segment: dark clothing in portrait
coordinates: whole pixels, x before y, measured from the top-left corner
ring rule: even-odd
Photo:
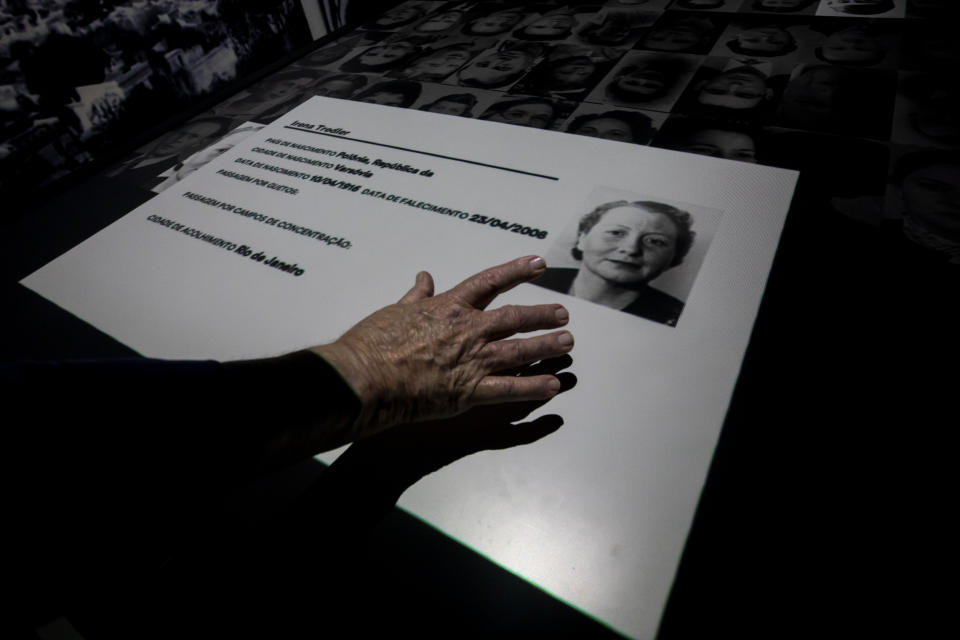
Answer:
[[[675,326],[684,306],[682,301],[666,293],[647,285],[643,289],[640,297],[621,311],[671,326]],[[536,285],[567,294],[579,270],[571,268],[548,268],[544,274],[532,282]]]

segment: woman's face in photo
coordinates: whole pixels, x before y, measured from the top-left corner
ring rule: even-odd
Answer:
[[[574,16],[567,14],[557,14],[559,15],[545,16],[538,19],[523,28],[523,32],[528,35],[548,38],[561,35],[566,33],[572,28],[575,23]]]
[[[765,80],[759,75],[743,71],[733,71],[724,73],[705,83],[697,95],[697,102],[705,105],[725,107],[731,109],[749,109],[759,106],[767,96],[768,90]]]
[[[703,35],[699,29],[689,25],[675,25],[675,26],[658,29],[649,32],[644,39],[644,46],[648,48],[663,51],[684,51],[694,47],[700,43]]]
[[[348,46],[336,46],[332,47],[325,47],[308,56],[303,63],[304,66],[323,66],[341,59],[351,51],[352,47]]]
[[[263,100],[274,101],[282,101],[293,97],[301,93],[315,82],[315,78],[311,77],[300,77],[298,78],[292,78],[274,85],[267,90],[263,95]]]
[[[375,21],[373,25],[383,28],[388,28],[400,24],[411,22],[422,15],[422,11],[414,7],[405,7],[401,6],[389,11]]]
[[[543,129],[549,125],[554,115],[553,107],[544,103],[530,103],[512,106],[502,111],[497,112],[485,119],[491,121],[500,122]]]
[[[461,80],[471,80],[483,84],[492,85],[506,81],[512,76],[524,70],[531,61],[530,56],[524,52],[516,51],[505,51],[486,56],[476,61],[460,73]]]
[[[578,238],[577,246],[583,254],[583,267],[604,280],[626,287],[640,285],[653,279],[668,268],[674,259],[679,232],[674,222],[666,216],[633,206],[620,206],[608,210],[588,232]]]
[[[390,106],[400,106],[404,104],[405,98],[403,94],[389,91],[376,91],[369,95],[359,99],[359,101],[372,104],[376,104]]]
[[[504,12],[499,12],[473,20],[470,25],[470,32],[476,35],[493,35],[502,33],[512,28],[521,21],[523,13],[512,11],[506,11]]]
[[[622,75],[617,78],[615,82],[619,88],[634,95],[643,96],[652,96],[657,95],[664,90],[667,85],[666,79],[662,73],[656,70],[650,69],[638,69],[626,74]]]
[[[558,86],[569,86],[573,87],[580,86],[590,78],[596,70],[596,65],[586,58],[569,61],[556,67],[551,74],[553,79]]]
[[[632,129],[628,124],[616,118],[606,117],[599,117],[585,122],[575,133],[590,137],[626,142],[635,142]]]
[[[443,100],[441,99],[429,106],[426,110],[428,112],[449,115],[462,116],[467,112],[468,108],[467,104],[460,102]]]
[[[416,62],[410,66],[406,75],[411,76],[423,75],[444,76],[451,74],[458,69],[470,59],[472,55],[470,52],[461,50],[451,50],[453,51],[440,52],[430,55]]]
[[[919,221],[934,230],[956,237],[960,232],[960,164],[941,163],[919,168],[907,175],[902,184],[903,199],[906,212],[910,217]]]
[[[842,68],[816,68],[802,73],[790,83],[784,95],[785,101],[808,106],[826,109],[832,106],[842,82]]]
[[[883,55],[883,47],[879,40],[871,35],[861,28],[853,27],[836,32],[824,38],[820,45],[822,57],[829,62],[838,63],[859,63],[881,59]]]
[[[756,151],[754,141],[749,135],[741,132],[716,129],[702,129],[689,136],[677,150],[708,156],[756,163]]]
[[[632,34],[632,28],[628,22],[619,20],[607,20],[590,34],[595,41],[607,44],[614,44],[619,43],[627,39]]]
[[[766,53],[776,53],[785,51],[795,44],[795,39],[789,31],[776,26],[766,26],[744,30],[737,35],[736,39],[742,48],[748,51],[754,51]]]
[[[332,97],[346,97],[350,95],[354,88],[354,84],[344,79],[334,79],[323,82],[317,87],[314,90],[317,95]]]
[[[407,42],[396,42],[377,46],[369,49],[360,56],[359,60],[362,64],[375,67],[380,66],[385,66],[403,58],[414,51],[414,44]]]
[[[434,32],[446,30],[456,25],[463,16],[463,12],[459,11],[450,11],[438,14],[430,18],[417,26],[415,30],[421,32]]]

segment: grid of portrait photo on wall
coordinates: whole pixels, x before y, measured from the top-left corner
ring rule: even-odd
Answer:
[[[937,238],[938,252],[960,243],[960,230],[918,219],[903,203],[896,164],[906,150],[956,150],[960,142],[960,82],[952,70],[960,59],[960,48],[945,18],[957,14],[953,0],[601,0],[593,3],[408,0],[333,42],[318,49],[209,114],[235,122],[268,122],[313,94],[564,132],[797,170],[823,179],[801,181],[807,198],[853,220],[878,227],[903,222],[925,230],[910,237]],[[956,176],[956,164],[941,168],[940,182]]]

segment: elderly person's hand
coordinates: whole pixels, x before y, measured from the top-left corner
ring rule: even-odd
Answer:
[[[393,425],[457,415],[475,405],[549,399],[559,391],[561,382],[553,375],[510,376],[509,370],[536,361],[561,355],[571,350],[574,340],[567,330],[528,338],[506,340],[515,333],[557,328],[568,323],[568,313],[562,305],[508,306],[484,311],[496,296],[545,272],[543,258],[529,256],[494,267],[472,276],[448,291],[435,296],[432,276],[420,271],[413,288],[396,303],[377,311],[357,324],[334,343],[312,348],[338,370],[361,400],[361,410],[354,427],[357,438]]]

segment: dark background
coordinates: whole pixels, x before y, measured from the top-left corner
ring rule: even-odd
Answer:
[[[951,471],[957,356],[956,270],[883,225],[858,223],[834,209],[830,200],[844,184],[875,182],[872,164],[825,163],[815,137],[800,135],[775,149],[802,173],[741,374],[660,630],[660,638],[909,635],[926,634],[936,627],[944,597],[935,584],[941,574],[954,475]],[[610,631],[401,511],[379,505],[345,520],[343,531],[329,534],[337,549],[331,557],[284,576],[284,584],[303,586],[314,598],[310,623],[337,635],[414,634],[425,636],[601,637]],[[3,274],[2,353],[4,360],[135,356],[131,351],[16,283],[17,281],[146,200],[151,194],[120,179],[93,173],[51,192],[5,221],[1,245]],[[290,498],[324,479],[323,466],[312,461],[243,489],[214,516],[212,529],[237,530],[273,519]],[[118,621],[130,622],[116,608],[91,606],[66,616],[88,638],[119,636]],[[153,600],[138,605],[146,614],[129,616],[150,630],[161,604]],[[201,539],[185,558],[203,557],[210,544]],[[37,620],[65,614],[46,610]]]

